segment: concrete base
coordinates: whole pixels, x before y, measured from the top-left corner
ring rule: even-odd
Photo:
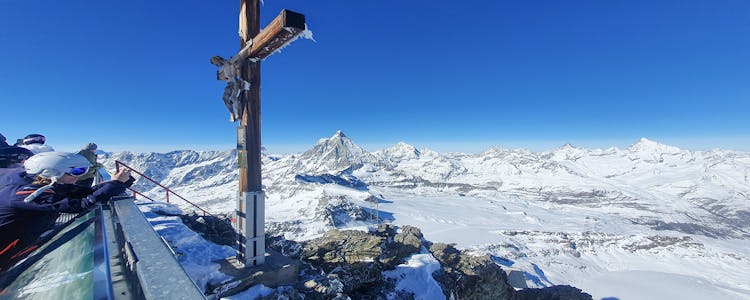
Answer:
[[[244,267],[242,263],[235,257],[230,257],[224,260],[214,261],[220,264],[220,272],[226,274],[235,278],[235,280],[225,284],[217,290],[217,296],[221,297],[233,295],[255,285],[260,284],[273,288],[286,285],[292,285],[296,283],[300,267],[300,261],[286,257],[275,251],[267,249],[265,255],[265,264],[253,267]]]

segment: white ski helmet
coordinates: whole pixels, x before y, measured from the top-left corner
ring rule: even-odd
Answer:
[[[56,181],[61,178],[64,174],[69,173],[74,169],[81,168],[86,168],[90,167],[90,162],[84,157],[78,154],[63,152],[45,152],[34,155],[25,161],[24,166],[28,174],[36,175]]]

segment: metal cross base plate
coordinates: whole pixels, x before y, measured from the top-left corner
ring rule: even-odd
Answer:
[[[252,286],[259,284],[274,288],[279,286],[292,285],[296,282],[300,267],[300,261],[286,257],[272,250],[268,250],[265,254],[265,264],[252,267],[246,267],[235,257],[230,257],[223,260],[214,261],[220,265],[219,271],[236,279],[222,286],[228,287],[225,290],[221,291],[219,297],[228,296],[238,293]]]

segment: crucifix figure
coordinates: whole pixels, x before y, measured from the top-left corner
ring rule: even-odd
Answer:
[[[237,150],[239,170],[239,189],[234,226],[238,233],[237,242],[238,250],[237,259],[247,266],[262,265],[265,261],[265,246],[264,219],[265,194],[262,189],[261,176],[260,86],[260,71],[261,61],[295,39],[306,30],[304,15],[284,9],[266,28],[260,31],[260,8],[258,0],[241,0],[239,20],[240,52],[229,60],[217,56],[212,58],[211,62],[220,67],[217,79],[227,81],[223,99],[230,112],[230,121],[240,121],[237,131]]]

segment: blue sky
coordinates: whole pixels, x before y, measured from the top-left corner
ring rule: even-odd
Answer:
[[[718,1],[392,1],[266,0],[262,8],[262,27],[284,7],[305,14],[316,41],[300,40],[262,63],[262,139],[271,152],[302,151],[340,129],[370,151],[401,141],[442,151],[480,151],[492,145],[546,150],[567,142],[586,147],[627,146],[642,137],[693,150],[720,147],[750,152],[750,1]],[[237,28],[238,1],[78,1],[40,1],[0,0],[0,100],[3,108],[0,131],[11,140],[33,132],[47,135],[49,144],[63,150],[73,150],[91,140],[99,143],[102,150],[166,151],[176,149],[229,149],[236,140],[236,129],[220,99],[224,84],[215,79],[216,68],[208,62],[212,55],[232,56],[238,49]]]

